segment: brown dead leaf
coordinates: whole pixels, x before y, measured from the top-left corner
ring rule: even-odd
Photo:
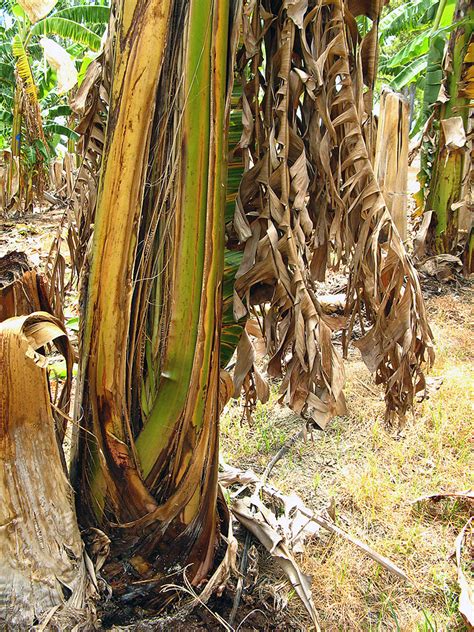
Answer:
[[[459,604],[459,611],[469,631],[474,630],[474,592],[473,587],[468,581],[462,567],[462,550],[467,541],[472,553],[473,526],[472,526],[474,518],[471,517],[462,530],[456,540],[455,546],[456,560],[458,575],[458,581],[460,589]]]
[[[462,117],[458,116],[441,120],[440,122],[443,133],[445,145],[449,152],[462,149],[466,146],[467,139],[466,138],[466,134]]]

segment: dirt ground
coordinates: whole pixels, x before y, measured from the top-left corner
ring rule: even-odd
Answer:
[[[465,630],[457,610],[459,590],[452,555],[455,538],[469,517],[469,507],[455,499],[414,503],[417,498],[432,493],[472,489],[474,476],[472,443],[474,435],[473,394],[473,285],[453,283],[449,285],[431,284],[427,291],[427,305],[436,342],[436,363],[431,373],[432,391],[429,399],[418,405],[403,427],[386,427],[383,417],[384,404],[381,393],[355,351],[346,363],[348,416],[335,419],[324,432],[316,432],[306,441],[299,441],[273,470],[270,482],[285,493],[296,492],[313,511],[335,502],[337,524],[404,568],[411,581],[403,582],[378,566],[346,540],[322,532],[309,544],[300,560],[303,570],[313,577],[313,595],[323,630],[451,631]],[[250,467],[259,475],[279,448],[301,427],[301,420],[277,403],[278,384],[274,383],[269,404],[257,406],[252,425],[244,421],[240,404],[231,405],[221,421],[221,450],[224,461],[244,469]],[[260,546],[252,547],[254,586],[244,597],[235,630],[311,630],[306,614],[293,590]],[[0,224],[0,255],[14,248],[27,251],[34,264],[43,265],[61,217],[61,211],[47,212]],[[182,629],[223,629],[213,616],[197,618],[196,626],[184,623]],[[76,317],[74,292],[67,299],[66,318]],[[229,594],[212,605],[223,612],[230,608]]]

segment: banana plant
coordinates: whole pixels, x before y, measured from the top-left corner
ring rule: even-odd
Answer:
[[[0,131],[3,146],[11,146],[11,159],[20,163],[22,174],[19,193],[21,204],[25,208],[31,204],[33,194],[40,196],[47,179],[47,165],[64,143],[73,143],[79,137],[67,124],[71,111],[67,105],[67,92],[76,83],[75,76],[82,78],[87,65],[99,49],[109,14],[109,7],[98,5],[77,5],[70,8],[63,3],[49,2],[41,14],[36,11],[44,3],[25,3],[24,8],[21,2],[3,7],[3,19],[0,23],[4,42],[0,47]],[[11,199],[13,192],[10,186],[7,190],[7,199]],[[65,67],[69,76],[69,82],[64,82]]]
[[[458,229],[459,209],[467,204],[467,190],[466,161],[469,155],[468,143],[469,129],[469,113],[473,102],[469,84],[473,63],[469,51],[474,37],[474,8],[470,0],[457,0],[454,21],[455,28],[451,34],[443,60],[442,76],[438,90],[440,97],[436,97],[429,128],[423,138],[419,179],[421,186],[417,199],[424,211],[433,213],[427,240],[428,250],[434,253],[456,253],[459,238]]]
[[[225,109],[229,5],[227,1],[202,0],[147,2],[143,14],[137,12],[138,0],[127,0],[117,38],[125,44],[115,48],[110,113],[117,112],[119,119],[109,118],[96,213],[82,343],[79,393],[87,432],[79,435],[75,450],[77,500],[81,515],[89,517],[91,524],[122,524],[129,554],[141,576],[149,578],[152,593],[161,581],[166,560],[192,565],[189,578],[198,585],[210,569],[218,539],[217,489],[219,390],[219,351],[224,241],[225,168],[226,138]],[[120,572],[112,580],[118,594],[129,591]],[[156,550],[169,551],[160,558]],[[120,318],[112,304],[120,307]]]
[[[454,27],[453,20],[455,0],[416,0],[410,3],[403,3],[389,12],[381,19],[379,29],[379,40],[381,48],[379,71],[380,80],[396,91],[401,91],[412,85],[421,96],[421,105],[411,131],[412,136],[418,133],[429,117],[431,108],[438,95],[441,78],[441,64],[446,43],[450,33]]]

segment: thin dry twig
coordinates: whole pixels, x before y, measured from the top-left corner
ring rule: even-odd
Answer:
[[[300,439],[304,438],[305,434],[305,428],[296,433],[286,442],[282,446],[279,450],[274,456],[269,463],[263,472],[261,480],[263,485],[266,483],[273,469],[277,463],[279,461],[284,457],[295,444]]]

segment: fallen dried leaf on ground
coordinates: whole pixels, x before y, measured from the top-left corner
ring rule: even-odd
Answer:
[[[285,495],[265,482],[250,470],[244,472],[221,463],[220,482],[225,488],[237,484],[241,485],[235,493],[231,494],[232,501],[231,510],[236,517],[265,547],[285,572],[317,627],[317,615],[311,596],[311,579],[302,573],[293,554],[302,552],[305,540],[316,535],[321,527],[347,539],[378,563],[401,579],[408,580],[407,574],[387,558],[379,554],[365,543],[349,534],[336,525],[330,517],[326,518],[310,511],[296,494]],[[248,491],[251,485],[255,486],[252,495],[240,500],[236,497]]]
[[[274,558],[284,571],[308,612],[317,630],[320,630],[316,611],[311,594],[311,578],[303,573],[291,553],[292,541],[281,533],[282,522],[257,498],[255,496],[242,500],[237,500],[232,507],[232,511],[237,518],[263,545]]]
[[[468,581],[462,567],[462,549],[466,544],[468,537],[469,539],[468,547],[472,555],[472,544],[473,532],[472,525],[474,518],[471,517],[462,530],[456,540],[455,547],[457,569],[458,571],[458,582],[460,587],[459,606],[459,611],[463,618],[469,631],[474,630],[474,594],[472,585]]]
[[[426,259],[419,267],[420,271],[441,281],[447,281],[453,279],[455,275],[461,272],[463,264],[460,258],[453,255],[447,254],[440,254]]]

